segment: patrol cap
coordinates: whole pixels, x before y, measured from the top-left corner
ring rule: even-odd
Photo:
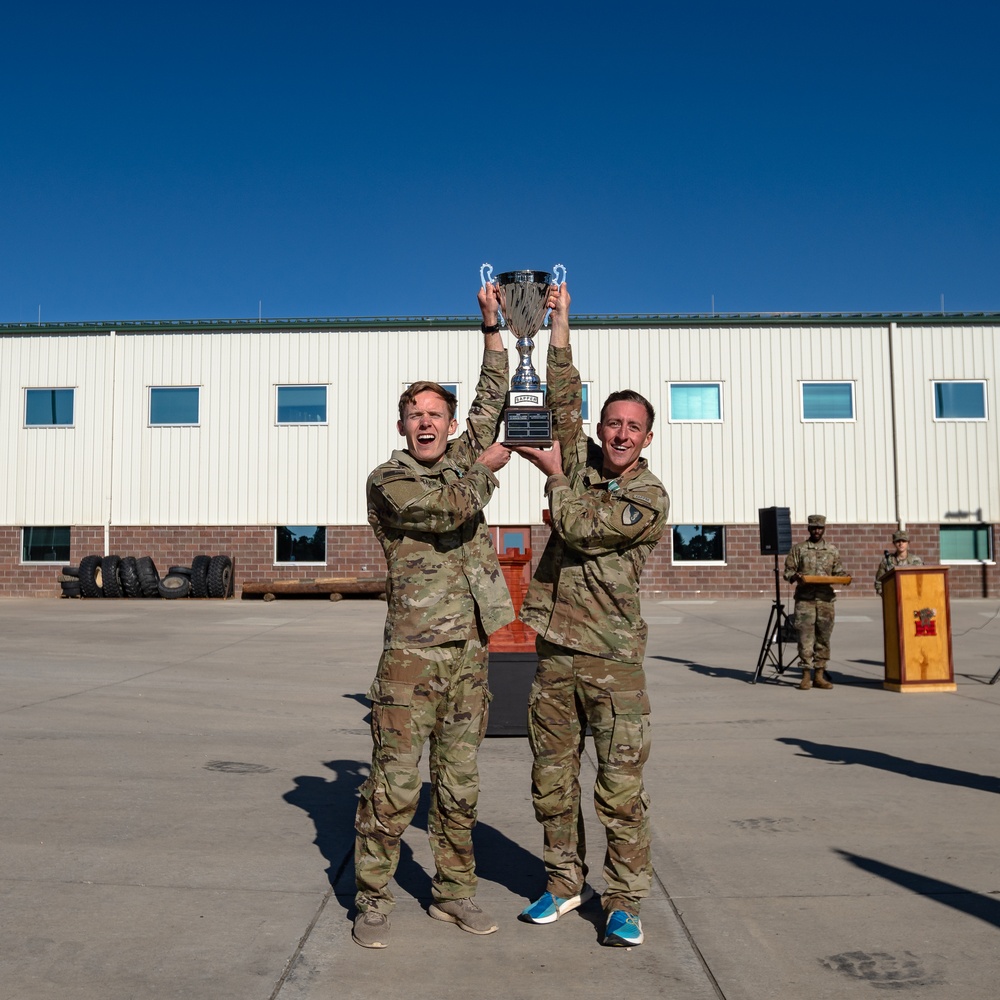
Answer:
[[[909,541],[909,537],[907,532],[902,530],[898,530],[893,533],[892,538],[893,543],[901,541]]]
[[[812,514],[808,516],[807,524],[811,527],[816,526],[825,527],[826,523],[826,518],[824,515]]]

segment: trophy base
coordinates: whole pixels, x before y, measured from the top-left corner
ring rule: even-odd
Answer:
[[[521,445],[530,447],[547,448],[552,446],[552,412],[545,407],[529,406],[508,406],[504,413],[504,435],[503,444],[509,446]]]

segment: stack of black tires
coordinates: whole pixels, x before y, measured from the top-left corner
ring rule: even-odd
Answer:
[[[233,560],[227,555],[201,555],[194,556],[191,566],[171,566],[167,574],[161,577],[151,557],[130,557],[89,555],[83,558],[78,567],[65,567],[61,570],[60,583],[64,596],[91,598],[160,598],[172,599],[185,597],[226,599],[233,595]]]

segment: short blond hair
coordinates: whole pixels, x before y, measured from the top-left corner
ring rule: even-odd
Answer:
[[[398,407],[400,420],[404,420],[406,404],[415,404],[417,395],[423,392],[430,391],[440,396],[447,405],[450,419],[454,419],[457,408],[457,396],[438,383],[426,380],[411,383],[400,396]]]

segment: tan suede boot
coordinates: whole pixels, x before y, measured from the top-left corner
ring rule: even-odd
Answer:
[[[815,686],[820,689],[832,689],[834,685],[828,679],[825,672],[825,668],[818,667],[815,672]]]
[[[813,685],[812,676],[813,678],[813,672],[811,668],[803,667],[802,672],[802,678],[798,686],[798,690],[809,690]]]

